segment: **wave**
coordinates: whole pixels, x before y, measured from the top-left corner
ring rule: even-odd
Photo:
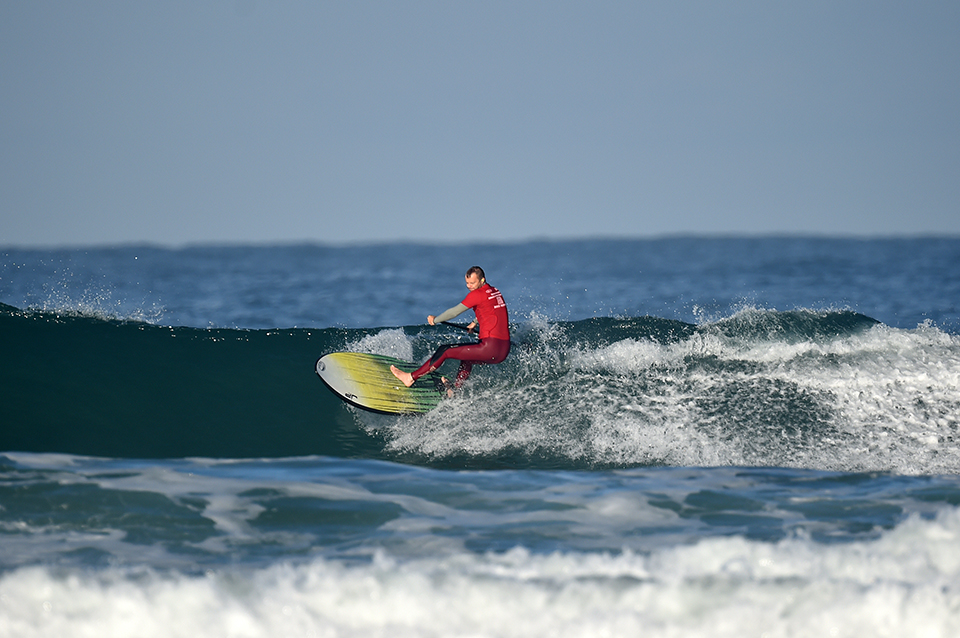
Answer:
[[[388,417],[352,409],[335,398],[312,373],[316,357],[334,350],[368,351],[420,361],[440,344],[467,338],[442,328],[411,327],[244,330],[157,326],[139,321],[1,307],[0,340],[5,357],[0,372],[7,426],[0,433],[0,450],[62,453],[121,458],[236,458],[323,455],[347,458],[378,458],[439,467],[523,467],[568,468],[749,465],[856,471],[888,470],[907,473],[959,472],[960,338],[928,325],[909,330],[891,328],[855,312],[746,309],[726,318],[697,325],[656,317],[604,318],[554,323],[532,317],[515,326],[516,346],[505,364],[477,369],[463,394],[422,417]]]
[[[592,472],[450,472],[376,461],[311,457],[277,460],[111,460],[62,455],[0,454],[0,528],[4,543],[0,558],[0,636],[437,636],[622,635],[667,636],[822,635],[826,626],[838,635],[957,636],[960,597],[960,479],[818,472],[805,470],[648,468]]]
[[[195,574],[133,566],[70,571],[48,566],[27,567],[0,574],[0,585],[7,603],[0,625],[18,636],[83,635],[118,636],[326,635],[353,636],[547,635],[554,636],[617,635],[686,636],[802,635],[858,635],[943,636],[957,634],[957,539],[960,534],[960,509],[946,508],[932,518],[912,517],[861,542],[819,544],[803,534],[773,542],[738,536],[716,536],[648,551],[533,553],[520,546],[503,552],[480,553],[433,546],[433,554],[405,561],[382,549],[366,562],[316,558],[308,562],[282,562],[261,567],[213,569]]]

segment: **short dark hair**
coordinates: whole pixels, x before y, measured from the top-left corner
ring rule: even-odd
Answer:
[[[482,268],[478,266],[473,266],[466,271],[466,276],[468,277],[471,275],[476,274],[481,281],[485,280],[485,276],[484,272]]]

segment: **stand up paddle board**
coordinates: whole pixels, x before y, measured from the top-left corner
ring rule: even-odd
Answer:
[[[436,373],[428,373],[408,388],[394,376],[390,369],[391,364],[407,372],[415,370],[418,366],[412,363],[381,355],[347,352],[333,352],[320,357],[316,363],[316,373],[330,390],[345,402],[363,409],[384,414],[422,414],[436,407],[443,398],[441,376]]]

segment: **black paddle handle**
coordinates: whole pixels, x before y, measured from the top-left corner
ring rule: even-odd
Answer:
[[[468,328],[469,324],[462,324],[445,321],[441,322],[441,324],[452,327],[460,329],[472,333],[474,329]]]

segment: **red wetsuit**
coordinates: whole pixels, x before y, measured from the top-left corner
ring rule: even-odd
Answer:
[[[491,285],[485,283],[468,294],[461,303],[474,310],[479,328],[479,343],[462,345],[450,344],[441,346],[428,361],[411,374],[415,380],[427,373],[437,369],[447,358],[461,361],[455,384],[459,387],[470,374],[473,364],[494,364],[502,362],[508,355],[510,348],[510,338],[507,307],[500,292]]]

